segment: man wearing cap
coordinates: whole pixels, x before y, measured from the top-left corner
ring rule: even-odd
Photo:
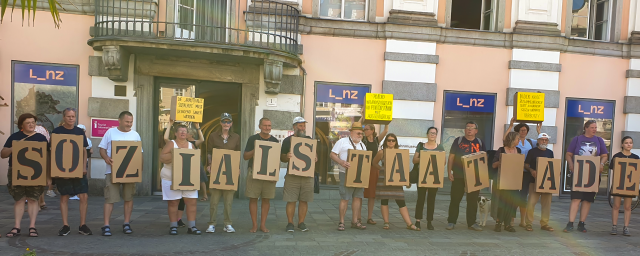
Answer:
[[[341,198],[339,209],[340,221],[338,230],[344,231],[344,219],[348,206],[349,200],[353,199],[352,206],[352,219],[351,228],[364,229],[367,227],[361,224],[361,216],[362,199],[364,196],[364,188],[360,188],[346,187],[346,169],[350,168],[350,165],[347,159],[348,157],[348,150],[353,149],[366,151],[367,149],[362,141],[363,135],[363,131],[362,124],[358,122],[354,122],[350,130],[350,136],[342,138],[335,143],[330,155],[331,159],[339,165],[339,178],[340,180],[339,191]]]
[[[221,129],[210,134],[207,140],[207,150],[208,154],[207,161],[208,161],[207,170],[210,174],[211,170],[211,155],[212,149],[223,149],[239,151],[241,150],[240,141],[240,136],[232,131],[231,128],[233,123],[231,115],[227,113],[223,113],[220,118],[220,123]],[[209,226],[206,232],[209,233],[214,233],[217,222],[217,210],[220,197],[223,197],[224,205],[224,232],[231,233],[235,232],[235,230],[232,226],[231,215],[233,199],[235,191],[231,190],[220,190],[211,188],[210,207],[210,217]]]
[[[547,133],[539,133],[537,141],[537,147],[530,150],[527,155],[525,162],[525,167],[531,174],[535,178],[531,181],[534,185],[529,186],[529,193],[526,216],[526,229],[529,231],[533,231],[532,226],[534,210],[535,206],[540,198],[541,204],[541,218],[540,222],[542,230],[553,231],[554,229],[548,225],[549,221],[551,201],[552,201],[552,193],[537,193],[535,184],[537,175],[537,160],[539,157],[554,158],[553,150],[547,149],[550,137]]]
[[[298,212],[298,227],[302,232],[309,231],[304,222],[307,213],[308,203],[313,201],[314,185],[314,177],[305,177],[293,175],[286,173],[283,191],[283,200],[287,202],[286,209],[286,213],[288,221],[288,225],[286,227],[286,232],[294,232],[293,218],[295,213],[296,202],[299,201]],[[290,151],[291,145],[291,137],[296,136],[310,139],[312,138],[306,135],[306,122],[304,118],[300,117],[296,117],[293,121],[293,126],[294,134],[284,139],[282,144],[281,153],[281,161],[288,163],[290,159],[293,155]],[[315,160],[317,161],[317,156]]]

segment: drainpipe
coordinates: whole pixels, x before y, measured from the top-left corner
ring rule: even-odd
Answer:
[[[303,89],[302,93],[300,111],[301,111],[301,115],[304,116],[305,108],[306,87],[306,77],[307,73],[303,66],[301,65],[299,66],[303,73]]]

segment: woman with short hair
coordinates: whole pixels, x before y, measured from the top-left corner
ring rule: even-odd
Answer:
[[[367,150],[372,152],[372,156],[375,157],[378,151],[380,143],[384,138],[388,132],[389,126],[387,123],[384,130],[379,134],[376,133],[375,126],[372,124],[367,124],[364,128],[364,135],[363,142],[366,146]],[[372,219],[373,211],[375,205],[376,183],[377,185],[378,170],[375,168],[373,168],[373,162],[370,169],[370,176],[369,183],[368,187],[364,189],[364,197],[368,199],[368,211],[367,224],[376,225],[377,223]]]
[[[619,214],[620,205],[622,200],[624,199],[624,219],[623,236],[631,236],[628,228],[630,220],[631,214],[631,208],[632,200],[637,196],[632,196],[612,194],[614,200],[612,210],[612,229],[610,233],[612,235],[617,235],[617,225]],[[633,147],[633,140],[630,136],[626,136],[622,138],[621,145],[622,151],[615,154],[612,158],[609,166],[612,171],[612,173],[615,166],[616,158],[640,159],[639,156],[631,152],[631,150]],[[614,177],[611,174],[610,177]],[[615,185],[616,181],[613,181]]]
[[[511,232],[515,232],[515,230],[511,224],[511,222],[517,206],[516,198],[520,195],[518,190],[497,190],[499,194],[498,197],[498,210],[496,222],[494,229],[495,232],[500,232],[503,224],[504,224],[504,230]],[[521,154],[521,149],[517,147],[517,143],[519,143],[518,137],[518,133],[514,132],[508,132],[503,140],[503,146],[498,149],[494,157],[492,167],[496,169],[499,168],[502,160],[502,154]],[[497,187],[502,182],[498,177],[498,182]],[[503,170],[504,171],[510,171],[514,172],[520,170]]]
[[[426,188],[417,186],[418,198],[416,204],[415,215],[416,221],[415,225],[419,231],[421,228],[421,220],[423,217],[423,213],[425,198],[427,203],[427,230],[433,230],[434,228],[432,224],[435,205],[435,200],[438,188]],[[422,150],[427,151],[445,151],[443,146],[436,142],[438,131],[437,127],[430,127],[427,131],[427,142],[425,143],[420,142],[416,147],[413,159],[413,164],[419,166],[420,160],[420,153]],[[444,166],[440,167],[444,169]]]
[[[10,232],[5,235],[8,237],[16,237],[20,235],[21,227],[21,221],[24,214],[25,200],[27,201],[29,219],[30,217],[29,237],[38,237],[38,233],[35,224],[39,209],[38,199],[44,192],[46,186],[16,186],[12,185],[12,149],[14,141],[29,141],[48,142],[47,138],[43,135],[35,131],[36,125],[37,117],[30,113],[26,113],[19,116],[17,126],[18,124],[19,131],[9,136],[0,153],[0,158],[9,158],[9,165],[7,174],[8,182],[7,186],[10,194],[14,200],[14,217],[15,223]],[[42,174],[46,176],[46,166],[43,166],[44,170]]]

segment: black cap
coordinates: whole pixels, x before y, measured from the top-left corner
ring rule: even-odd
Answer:
[[[234,121],[232,120],[232,116],[231,115],[227,113],[223,113],[221,116],[220,122],[221,121],[222,121],[226,119],[231,120],[229,121]]]

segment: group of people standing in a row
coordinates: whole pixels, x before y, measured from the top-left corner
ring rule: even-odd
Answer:
[[[395,200],[407,229],[420,231],[426,199],[427,229],[433,230],[434,211],[437,188],[418,188],[418,198],[415,211],[416,223],[412,223],[404,198],[404,191],[401,186],[385,186],[385,150],[399,148],[397,135],[388,132],[388,124],[380,134],[375,133],[375,126],[356,123],[350,128],[350,135],[337,141],[331,151],[330,158],[339,165],[340,179],[339,231],[345,231],[345,217],[350,199],[352,203],[351,229],[366,229],[366,224],[377,225],[372,216],[376,198],[380,200],[384,229],[390,229],[388,200]],[[520,153],[526,155],[525,166],[521,191],[495,191],[499,204],[494,231],[515,231],[512,221],[515,217],[516,209],[520,208],[521,226],[532,232],[533,209],[540,199],[542,207],[541,229],[548,231],[554,230],[549,224],[551,194],[537,193],[531,183],[535,182],[537,157],[554,157],[553,152],[547,148],[550,136],[540,132],[540,124],[536,141],[526,139],[530,127],[524,123],[514,126],[513,119],[508,130],[515,129],[505,134],[502,147],[498,149],[491,164],[495,168],[499,167],[501,153],[509,154]],[[195,223],[198,191],[171,190],[172,148],[197,149],[204,142],[202,132],[198,130],[200,139],[189,136],[187,126],[177,125],[174,130],[175,140],[169,140],[170,128],[165,132],[165,145],[160,154],[160,160],[164,165],[160,172],[163,198],[168,203],[169,231],[170,235],[178,235],[178,227],[188,226],[187,234],[201,234]],[[462,157],[469,154],[486,151],[485,143],[477,137],[478,125],[472,121],[465,125],[464,135],[455,139],[451,147],[447,167],[448,177],[452,183],[447,230],[453,230],[457,222],[462,196],[467,195],[466,219],[469,230],[483,231],[476,221],[479,191],[466,193]],[[107,164],[104,192],[104,225],[101,229],[104,236],[111,236],[110,218],[114,203],[124,199],[124,213],[123,234],[133,233],[130,223],[136,183],[117,184],[111,181],[111,141],[141,141],[139,134],[131,129],[134,116],[126,110],[119,115],[119,127],[109,129],[99,145],[100,155]],[[269,232],[265,225],[270,206],[269,200],[275,197],[276,182],[252,179],[251,171],[256,140],[278,142],[271,134],[271,120],[262,117],[259,121],[260,132],[249,137],[242,157],[249,162],[245,195],[250,198],[249,207],[253,225],[250,232]],[[298,212],[297,227],[302,232],[309,230],[304,222],[307,213],[308,203],[313,201],[314,178],[286,174],[282,199],[287,202],[286,213],[288,221],[286,232],[293,232],[296,227],[294,220],[297,205]],[[86,235],[93,234],[86,224],[88,181],[86,175],[88,167],[84,159],[84,178],[71,179],[57,178],[52,179],[61,195],[60,206],[64,226],[57,232],[62,237],[70,233],[67,203],[70,196],[77,195],[80,199],[80,222],[79,233]],[[12,164],[11,158],[8,171],[9,191],[14,200],[15,226],[6,236],[13,237],[20,235],[25,199],[30,217],[29,236],[34,237],[38,236],[35,224],[38,211],[38,199],[45,190],[45,186],[11,186]],[[595,121],[586,121],[583,134],[573,139],[566,153],[569,171],[573,171],[573,155],[601,156],[600,173],[608,159],[608,152],[602,138],[596,136],[597,126]],[[349,149],[372,151],[373,158],[368,189],[345,187],[345,171],[350,167],[347,157]],[[49,141],[46,137],[36,131],[37,117],[31,114],[23,114],[18,119],[17,125],[20,130],[9,137],[1,151],[1,158],[10,158],[14,141]],[[214,148],[240,151],[240,136],[230,130],[233,124],[232,116],[224,112],[220,119],[221,129],[210,134],[207,140],[207,152]],[[231,221],[234,191],[211,189],[210,218],[206,232],[213,233],[216,229],[218,204],[222,196],[224,203],[224,232],[235,232]],[[591,205],[594,201],[595,193],[572,192],[569,221],[564,231],[573,232],[575,219],[580,209],[579,231],[586,232],[585,222]],[[300,116],[293,120],[293,134],[283,140],[280,157],[281,162],[288,162],[293,156],[291,150],[291,136],[309,138],[306,134],[306,121]],[[63,124],[51,133],[81,135],[87,142],[85,132],[76,126],[76,109],[68,108],[63,111]],[[418,144],[413,159],[415,165],[419,164],[421,150],[445,151],[443,146],[437,143],[438,129],[430,126],[427,131],[427,141]],[[618,210],[623,197],[625,212],[623,234],[628,235],[631,199],[623,196],[616,196],[612,214],[613,226],[611,234],[617,234]],[[639,158],[631,151],[633,140],[626,136],[622,141],[622,151],[613,156],[612,163],[617,158]],[[368,198],[368,216],[364,224],[361,217],[362,198]],[[207,182],[204,170],[211,171],[211,155],[205,166],[201,166],[201,182]],[[260,225],[258,226],[257,201],[262,199]],[[180,219],[185,209],[187,213],[187,224]]]

